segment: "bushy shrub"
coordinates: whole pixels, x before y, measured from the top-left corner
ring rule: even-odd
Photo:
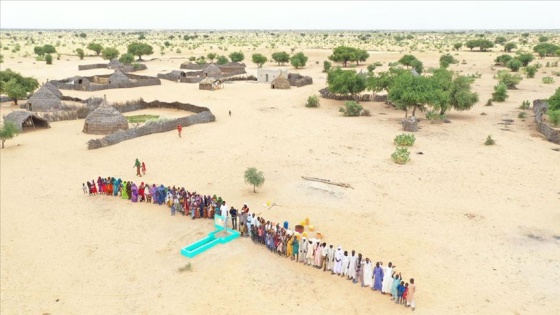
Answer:
[[[500,102],[504,102],[508,97],[507,92],[507,87],[504,83],[500,83],[494,87],[494,91],[496,91],[492,93],[492,101]]]
[[[501,83],[505,84],[508,89],[516,89],[516,85],[520,83],[522,81],[522,77],[518,74],[513,74],[509,72],[506,70],[499,70],[496,77],[500,82]]]
[[[412,134],[408,134],[402,133],[404,134],[397,135],[394,140],[394,143],[398,146],[413,146],[415,142],[415,136]]]
[[[549,119],[552,123],[554,127],[556,127],[560,125],[560,110],[551,111],[549,109],[547,112]]]
[[[523,119],[527,118],[527,113],[525,112],[521,112],[518,114],[518,118]]]
[[[527,78],[534,78],[535,75],[537,71],[537,67],[535,66],[526,66],[528,67],[524,68],[524,72],[526,73]]]
[[[548,77],[543,77],[542,80],[543,83],[546,84],[550,84],[554,83],[554,81],[553,77],[547,76]]]
[[[522,109],[526,110],[530,108],[530,102],[528,100],[524,100],[526,101],[523,101],[520,107],[520,109]]]
[[[307,107],[319,107],[320,103],[319,97],[315,95],[310,95],[312,96],[309,96],[305,105]]]
[[[52,63],[52,59],[53,61],[52,55],[48,54],[46,54],[45,57],[46,64],[51,65]]]
[[[484,145],[489,146],[489,145],[493,145],[495,144],[495,140],[493,139],[492,139],[491,135],[488,135],[484,143]]]
[[[328,61],[324,61],[323,64],[323,72],[326,73],[332,68],[332,63]]]
[[[343,113],[344,113],[344,116],[359,116],[362,111],[363,107],[361,105],[354,101],[347,101],[343,104],[345,105],[338,110]]]
[[[409,160],[410,162],[410,153],[408,149],[404,147],[399,147],[392,153],[391,157],[394,162],[398,164],[406,164]]]

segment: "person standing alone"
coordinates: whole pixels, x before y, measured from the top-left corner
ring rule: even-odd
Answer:
[[[133,167],[134,168],[135,166],[137,170],[137,174],[136,175],[141,177],[142,176],[140,172],[141,172],[141,164],[139,160],[140,159],[136,159],[135,164]]]
[[[181,138],[182,128],[182,126],[180,125],[177,126],[178,134],[179,138]]]

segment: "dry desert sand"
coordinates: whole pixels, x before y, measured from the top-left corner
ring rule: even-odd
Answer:
[[[119,198],[83,195],[81,184],[98,176],[112,176],[151,183],[182,186],[207,194],[218,194],[238,208],[246,201],[253,211],[275,222],[289,221],[292,226],[308,217],[330,244],[359,252],[375,261],[393,262],[407,280],[413,276],[417,282],[416,314],[554,314],[560,310],[560,153],[534,129],[531,111],[524,121],[517,118],[521,101],[549,97],[559,85],[541,83],[542,71],[533,79],[524,79],[506,102],[484,107],[495,83],[492,61],[501,51],[482,53],[461,50],[456,57],[469,63],[451,68],[483,75],[473,85],[481,100],[471,111],[449,113],[450,124],[432,124],[422,121],[409,165],[397,165],[390,160],[395,135],[402,133],[399,122],[404,113],[377,102],[362,103],[371,113],[371,117],[346,118],[337,111],[343,102],[322,99],[319,109],[304,108],[306,98],[326,86],[322,63],[333,50],[307,48],[308,66],[296,72],[313,77],[314,85],[288,90],[271,90],[267,84],[235,82],[218,91],[200,91],[197,84],[178,84],[163,80],[161,86],[88,92],[61,90],[66,95],[84,98],[106,94],[110,102],[137,99],[186,102],[208,107],[216,116],[216,122],[184,128],[182,139],[174,132],[151,135],[97,150],[87,150],[85,143],[94,136],[81,133],[83,120],[54,122],[51,129],[26,132],[7,142],[1,153],[1,310],[3,314],[202,314],[233,313],[256,314],[400,314],[412,311],[396,305],[387,297],[317,270],[276,256],[245,238],[216,247],[190,260],[180,255],[178,250],[212,231],[211,221],[171,217],[167,207],[127,202]],[[44,81],[72,76],[112,73],[108,70],[77,71],[77,65],[104,62],[98,57],[63,56],[51,66],[24,57],[6,58],[1,66]],[[187,54],[160,55],[138,74],[153,75],[179,68]],[[243,171],[252,165],[265,172],[266,182],[256,195],[243,180]],[[301,180],[301,176],[312,176],[350,183],[354,190]],[[396,62],[404,53],[376,52],[359,69],[374,61]],[[437,67],[440,52],[412,52],[427,67]],[[134,158],[147,162],[147,176],[135,179]],[[182,114],[173,110],[142,110],[172,118]],[[5,102],[1,108],[1,115],[20,109]],[[494,147],[482,145],[488,134],[498,142]],[[191,261],[194,270],[180,273],[176,270]],[[248,72],[256,75],[256,66],[247,60]],[[266,55],[282,49],[256,49]],[[504,127],[502,119],[514,119],[514,124]],[[278,204],[271,209],[261,206],[268,201]],[[269,63],[264,67],[289,69]],[[254,51],[246,49],[246,59]]]

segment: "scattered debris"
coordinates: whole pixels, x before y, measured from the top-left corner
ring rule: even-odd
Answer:
[[[355,189],[349,184],[338,182],[334,182],[330,180],[326,179],[321,179],[319,178],[302,176],[303,179],[305,180],[321,182],[327,184],[334,185],[346,188],[350,188]]]
[[[193,266],[191,262],[188,263],[181,267],[177,269],[177,272],[181,273],[187,271],[192,271]]]

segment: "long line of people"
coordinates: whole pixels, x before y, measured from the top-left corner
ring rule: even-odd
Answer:
[[[360,253],[344,251],[340,245],[336,248],[316,238],[308,238],[306,233],[301,234],[291,230],[286,226],[281,226],[250,212],[248,205],[244,204],[241,210],[229,207],[221,197],[215,195],[211,196],[188,191],[183,187],[168,186],[143,183],[137,186],[133,181],[125,181],[112,177],[103,178],[98,176],[97,181],[93,180],[83,184],[84,194],[94,195],[101,194],[116,196],[136,202],[144,202],[169,206],[172,217],[178,212],[193,219],[200,218],[214,218],[215,213],[225,218],[226,225],[231,221],[232,228],[239,231],[241,236],[251,238],[254,243],[266,246],[269,251],[292,260],[347,279],[366,288],[391,296],[391,300],[398,304],[415,309],[415,297],[416,287],[413,277],[406,283],[400,273],[395,271],[396,267],[390,261],[386,267],[381,261],[374,262]]]

